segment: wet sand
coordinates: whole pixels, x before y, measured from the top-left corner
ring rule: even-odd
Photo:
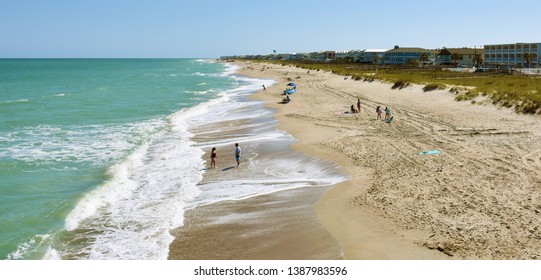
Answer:
[[[223,202],[196,208],[187,212],[185,226],[178,229],[173,233],[177,237],[171,246],[170,259],[184,259],[201,260],[214,259],[223,260],[234,259],[238,260],[307,259],[338,259],[342,258],[340,247],[332,237],[319,223],[312,206],[327,188],[301,188],[235,201]]]

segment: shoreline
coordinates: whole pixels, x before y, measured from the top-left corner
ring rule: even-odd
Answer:
[[[217,168],[207,170],[198,186],[204,192],[215,192],[214,196],[218,197],[221,190],[234,194],[229,199],[209,203],[203,198],[197,198],[193,208],[186,210],[183,225],[170,232],[175,238],[169,247],[168,259],[343,259],[340,247],[318,221],[313,206],[327,189],[326,182],[341,181],[343,177],[333,165],[290,149],[289,145],[294,141],[289,134],[277,129],[277,122],[272,115],[272,110],[264,107],[261,102],[252,100],[253,91],[247,96],[232,101],[241,106],[231,112],[235,117],[229,116],[223,121],[209,125],[193,127],[191,131],[195,136],[191,139],[207,152],[202,157],[209,166],[209,148],[216,145],[218,153]],[[240,168],[235,168],[235,161],[229,154],[231,147],[238,141],[243,150]],[[245,195],[235,198],[235,194],[242,190]],[[252,118],[246,118],[245,113]],[[251,195],[249,190],[255,191]]]

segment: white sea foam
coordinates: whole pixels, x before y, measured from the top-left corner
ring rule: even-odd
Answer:
[[[339,172],[337,166],[316,158],[306,156],[296,152],[287,150],[279,153],[275,153],[269,157],[262,157],[256,153],[250,158],[244,168],[249,169],[254,174],[252,178],[232,179],[227,179],[220,181],[212,182],[208,182],[199,186],[201,194],[188,205],[192,208],[201,205],[209,204],[229,200],[237,200],[274,192],[304,187],[310,187],[334,185],[347,179],[347,177]],[[257,145],[254,150],[261,149],[261,145]],[[251,153],[250,146],[247,149],[246,153]]]
[[[67,163],[72,162],[100,165],[122,157],[128,151],[136,147],[139,143],[133,142],[129,139],[144,138],[145,135],[150,135],[163,128],[165,124],[164,120],[155,119],[143,122],[120,125],[63,126],[53,126],[41,125],[37,127],[23,127],[13,131],[0,133],[0,158],[8,158],[41,164],[63,162]]]
[[[29,101],[29,99],[19,99],[17,100],[9,100],[1,102],[0,103],[1,104],[19,103],[24,103]]]
[[[139,148],[122,162],[109,169],[111,179],[84,197],[66,219],[65,228],[69,231],[82,231],[81,235],[93,240],[82,252],[92,259],[166,259],[168,254],[168,246],[173,238],[168,231],[181,225],[186,202],[194,198],[200,192],[196,186],[202,177],[203,160],[201,160],[202,150],[193,146],[183,120],[195,111],[188,109],[175,114],[169,118],[170,130],[158,134],[150,141]],[[96,235],[85,231],[100,232]]]
[[[16,250],[8,255],[7,258],[12,260],[23,259],[30,255],[35,253],[39,250],[46,244],[50,243],[51,234],[39,234],[32,237],[28,240],[19,244]]]
[[[226,67],[225,71],[220,75],[225,76],[230,76],[236,73],[241,67],[239,66],[227,63],[226,62]]]

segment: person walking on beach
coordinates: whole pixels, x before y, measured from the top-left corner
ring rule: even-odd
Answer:
[[[266,89],[266,88],[264,84],[262,85],[264,92]]]
[[[381,106],[378,105],[376,109],[377,116],[377,120],[381,120],[382,118],[382,113]]]
[[[211,168],[216,168],[216,158],[217,156],[216,152],[216,148],[214,147],[213,146],[211,153]]]
[[[389,107],[386,107],[385,110],[385,121],[387,121],[391,116],[391,112]]]
[[[361,110],[361,103],[360,99],[358,99],[357,104],[357,110],[359,114]]]
[[[241,150],[241,149],[238,143],[235,143],[235,156],[237,164],[237,166],[238,168],[240,164]]]

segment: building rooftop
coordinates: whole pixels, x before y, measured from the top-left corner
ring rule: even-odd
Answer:
[[[377,53],[382,52],[386,52],[390,50],[388,49],[367,49],[363,51],[366,52],[364,53],[369,52]]]
[[[451,53],[449,54],[457,53],[455,54],[466,55],[477,54],[481,54],[485,51],[484,50],[483,48],[447,48],[447,51]]]
[[[388,51],[389,53],[406,52],[428,52],[428,50],[423,48],[413,47],[407,47],[403,48],[402,47],[398,48],[392,49]]]

